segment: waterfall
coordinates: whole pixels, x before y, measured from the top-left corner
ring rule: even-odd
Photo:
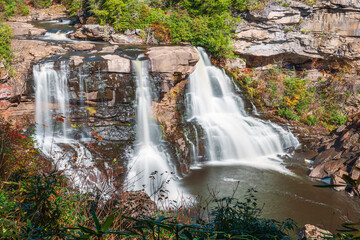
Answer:
[[[98,190],[102,191],[103,196],[106,197],[115,190],[111,183],[111,179],[107,179],[101,171],[95,167],[91,153],[82,142],[83,138],[79,140],[74,137],[73,131],[70,122],[70,115],[71,109],[69,106],[70,93],[68,85],[68,80],[70,73],[69,63],[61,60],[59,69],[56,67],[54,62],[47,62],[33,66],[33,73],[35,85],[35,102],[36,106],[35,115],[36,124],[35,137],[38,147],[45,156],[53,160],[58,170],[63,171],[71,181],[75,187],[79,188],[82,192],[86,192]],[[80,89],[83,90],[82,84],[85,84],[80,79]]]
[[[137,91],[137,110],[136,119],[137,127],[135,153],[129,164],[129,169],[127,181],[132,190],[144,190],[152,199],[157,201],[166,199],[179,201],[183,197],[174,172],[170,167],[169,158],[164,147],[161,142],[161,130],[157,125],[152,115],[151,108],[152,101],[151,94],[151,89],[147,67],[147,61],[137,61],[132,61],[136,75]]]
[[[259,168],[276,170],[282,172],[289,172],[282,166],[282,160],[277,156],[284,153],[284,149],[291,147],[297,147],[299,143],[292,133],[268,121],[261,120],[248,115],[245,110],[244,104],[241,98],[234,93],[231,79],[226,75],[224,71],[212,65],[204,49],[200,48],[198,50],[201,56],[194,72],[189,76],[190,84],[187,96],[188,107],[187,108],[188,121],[195,121],[203,128],[207,142],[207,156],[211,164],[241,164]]]

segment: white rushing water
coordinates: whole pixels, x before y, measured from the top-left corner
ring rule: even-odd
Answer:
[[[60,30],[56,32],[46,32],[44,35],[37,37],[42,40],[57,41],[66,41],[70,42],[75,41],[67,37],[68,35],[69,34],[73,32],[74,31],[62,31]]]
[[[200,48],[198,50],[201,56],[195,71],[189,76],[190,82],[189,91],[187,95],[188,103],[188,121],[197,121],[204,130],[207,143],[206,148],[209,160],[208,164],[219,164],[224,165],[240,164],[265,169],[270,169],[282,172],[288,172],[278,155],[284,154],[284,149],[291,147],[297,147],[299,143],[292,133],[269,121],[264,121],[253,117],[247,114],[242,99],[234,93],[232,82],[230,78],[226,75],[224,71],[212,65],[204,49]]]
[[[170,166],[169,157],[166,152],[165,148],[161,143],[161,132],[152,115],[151,107],[152,101],[151,92],[151,88],[149,80],[149,75],[146,61],[132,61],[136,75],[137,91],[137,112],[136,117],[137,127],[135,153],[129,164],[129,170],[127,178],[127,182],[132,190],[144,190],[153,200],[158,201],[160,196],[163,200],[166,198],[171,201],[175,200],[178,202],[184,197],[181,189],[178,185],[177,178],[174,170]]]
[[[94,166],[93,158],[91,153],[84,145],[81,141],[73,138],[72,130],[69,117],[70,112],[69,103],[70,94],[68,85],[69,67],[67,62],[62,61],[58,70],[53,62],[49,62],[40,64],[34,66],[33,71],[35,85],[36,119],[36,135],[37,145],[44,155],[52,159],[59,170],[63,171],[70,178],[72,183],[82,191],[85,192],[100,190],[105,198],[114,190],[111,180],[105,177],[103,173]]]

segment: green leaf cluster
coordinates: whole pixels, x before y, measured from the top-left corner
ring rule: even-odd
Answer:
[[[196,0],[168,1],[147,1],[125,0],[104,0],[100,1],[90,0],[90,9],[94,16],[99,20],[100,24],[112,24],[117,31],[122,32],[128,29],[140,29],[147,32],[149,29],[155,33],[162,32],[154,35],[161,41],[165,41],[174,43],[189,42],[194,45],[204,46],[210,51],[220,56],[232,56],[232,51],[231,40],[237,24],[241,19],[234,17],[233,8],[236,1],[228,0],[223,0],[219,1],[209,0],[202,1]]]
[[[11,47],[12,32],[9,26],[4,23],[1,23],[0,21],[0,64],[2,61],[5,65],[5,67],[9,67],[9,65],[12,60],[13,55]]]
[[[11,17],[15,15],[22,15],[24,16],[29,14],[29,10],[26,6],[25,4],[25,0],[0,0],[0,21],[5,20],[7,20]]]

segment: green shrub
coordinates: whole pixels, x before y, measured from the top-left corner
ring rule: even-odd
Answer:
[[[290,120],[297,120],[301,119],[299,117],[293,109],[286,107],[282,107],[278,109],[278,113],[280,117],[281,116]]]
[[[81,0],[74,0],[70,3],[69,12],[70,10],[70,15],[73,16],[78,12],[82,10],[84,6],[83,5],[83,1]]]
[[[236,25],[236,23],[240,20],[231,16],[231,1],[227,0],[223,0],[219,2],[190,0],[188,1],[179,1],[175,8],[165,8],[172,5],[167,1],[157,1],[153,4],[153,0],[147,4],[146,2],[131,0],[106,0],[100,1],[90,0],[90,5],[91,11],[101,24],[112,24],[116,30],[122,32],[128,29],[141,29],[147,32],[149,28],[155,33],[155,37],[161,41],[166,41],[174,43],[185,42],[189,42],[195,45],[204,46],[210,51],[222,56],[232,56],[231,38]],[[157,8],[152,6],[162,6]]]
[[[52,4],[52,0],[32,0],[32,2],[35,8],[47,8],[51,6]]]
[[[23,15],[28,15],[29,13],[29,9],[26,7],[25,2],[24,0],[0,0],[0,21],[4,20],[8,20],[13,16],[16,14]]]
[[[314,115],[309,115],[305,118],[304,122],[309,125],[317,125],[319,124],[319,120],[318,116]]]
[[[9,65],[12,60],[13,55],[12,52],[10,44],[11,42],[12,36],[12,32],[9,26],[5,24],[0,22],[0,64],[2,61],[5,65],[5,67],[9,67]]]
[[[346,123],[347,119],[347,118],[346,114],[345,114],[340,111],[335,109],[332,109],[329,111],[329,115],[328,119],[330,123],[337,125],[342,125]]]

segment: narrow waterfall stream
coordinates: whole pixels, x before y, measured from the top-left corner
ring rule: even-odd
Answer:
[[[45,156],[53,160],[58,170],[64,171],[74,185],[84,192],[95,191],[101,191],[102,195],[106,196],[115,190],[111,179],[105,177],[103,173],[97,169],[94,165],[92,154],[83,144],[84,138],[75,138],[70,122],[69,116],[71,111],[69,107],[69,100],[70,96],[68,82],[70,67],[66,61],[61,61],[59,69],[55,68],[54,62],[48,62],[39,64],[34,66],[33,71],[35,86],[36,118],[36,138],[38,146]]]
[[[183,197],[183,193],[177,183],[175,173],[176,170],[170,168],[169,157],[161,143],[161,132],[152,115],[151,106],[152,99],[151,94],[151,86],[149,80],[149,74],[147,68],[147,61],[132,61],[136,73],[137,91],[137,113],[136,117],[137,125],[137,142],[135,148],[135,154],[130,162],[127,182],[132,190],[144,190],[152,199],[157,201],[166,198],[166,199],[179,201]]]
[[[210,164],[237,164],[248,165],[252,167],[270,169],[282,172],[289,172],[281,164],[282,160],[276,156],[283,153],[286,148],[299,146],[299,142],[291,132],[286,131],[282,128],[270,122],[266,122],[248,115],[245,110],[244,104],[241,98],[235,95],[231,80],[223,71],[216,67],[211,65],[210,60],[204,49],[199,48],[199,52],[201,57],[197,64],[196,69],[190,76],[189,91],[187,95],[188,99],[188,121],[196,120],[204,130],[207,143],[207,153]]]

